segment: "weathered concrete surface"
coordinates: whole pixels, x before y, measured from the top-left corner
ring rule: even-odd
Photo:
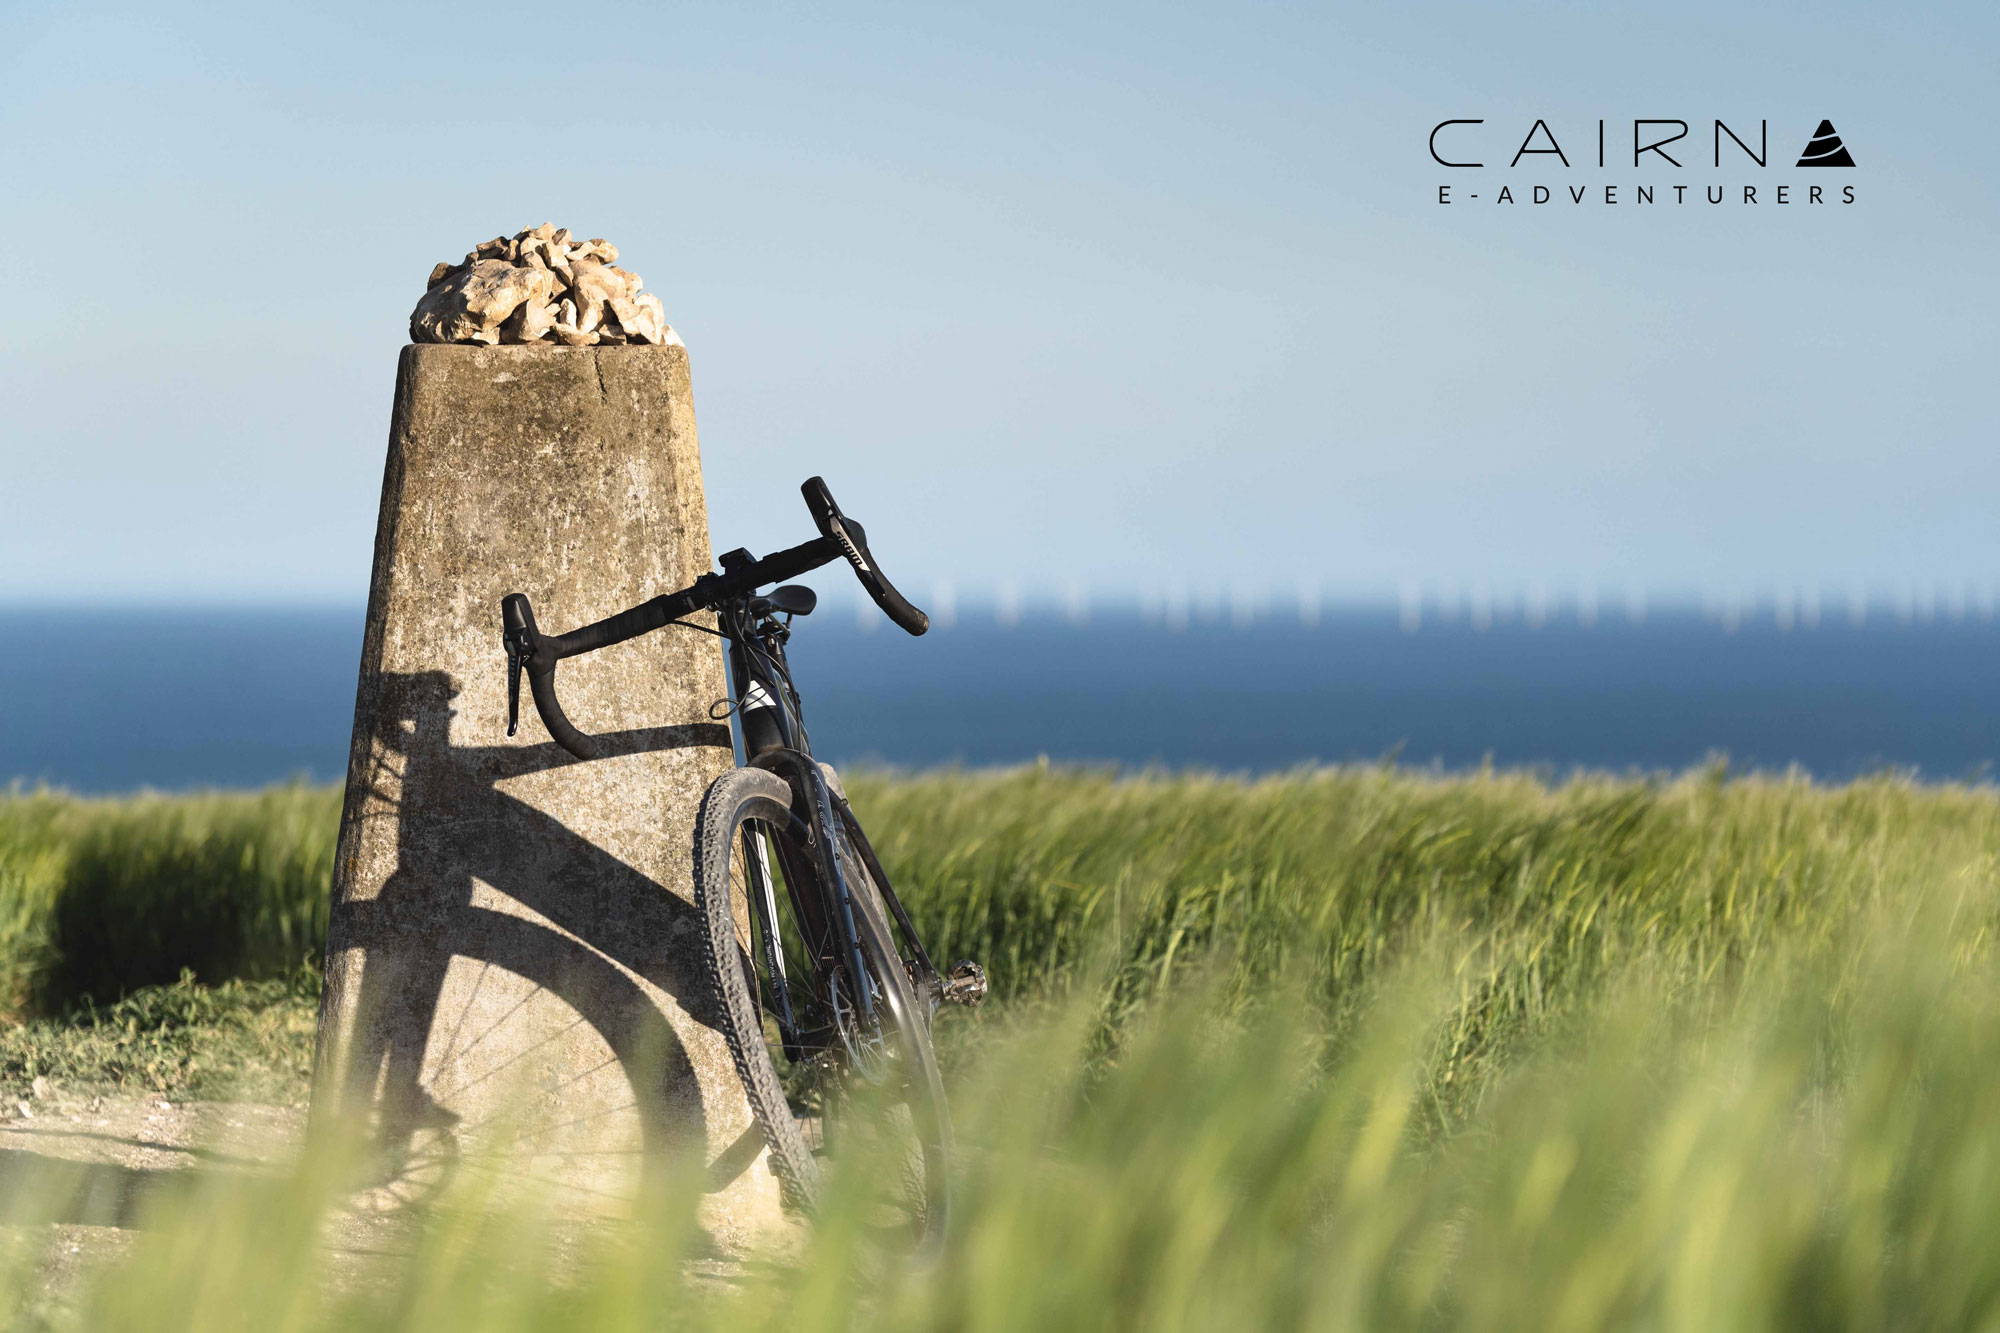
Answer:
[[[709,1222],[722,1241],[747,1238],[778,1219],[778,1193],[701,977],[699,921],[689,900],[692,819],[703,789],[732,762],[727,731],[709,712],[726,691],[715,639],[670,629],[562,665],[556,681],[571,718],[586,731],[622,733],[615,757],[579,764],[548,740],[526,697],[520,736],[507,739],[499,601],[510,590],[529,593],[545,632],[565,630],[692,581],[711,560],[685,349],[677,346],[563,347],[407,346],[398,377],[335,878],[314,1114],[371,1124],[381,1143],[380,1202],[420,1198],[453,1172],[492,1170],[616,1210],[659,1171],[701,1154],[711,1179]]]

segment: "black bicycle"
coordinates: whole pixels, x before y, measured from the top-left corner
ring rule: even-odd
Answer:
[[[555,692],[558,662],[673,624],[716,634],[727,644],[731,698],[720,705],[734,721],[747,763],[715,781],[704,796],[694,832],[695,898],[706,928],[708,966],[730,1049],[787,1195],[809,1209],[818,1199],[829,1115],[867,1083],[870,1104],[884,1109],[868,1129],[887,1136],[904,1165],[893,1187],[897,1207],[925,1239],[937,1235],[945,1220],[951,1129],[930,1032],[933,1016],[944,1003],[977,1004],[987,991],[984,971],[972,961],[938,972],[829,767],[814,760],[785,650],[793,619],[815,609],[813,590],[785,582],[843,557],[886,616],[913,636],[925,633],[929,620],[880,572],[861,524],[843,515],[820,477],[801,486],[821,536],[758,560],[742,548],[720,556],[721,572],[565,635],[542,635],[527,596],[509,593],[502,602],[509,699],[508,735],[517,729],[522,674],[549,735],[580,759],[598,757],[600,746],[568,721]],[[685,619],[702,611],[716,614],[715,629]]]

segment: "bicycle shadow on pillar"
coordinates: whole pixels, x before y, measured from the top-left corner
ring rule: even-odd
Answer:
[[[355,745],[369,777],[359,790],[352,775],[341,835],[341,895],[332,908],[314,1119],[372,1125],[375,1202],[384,1208],[421,1201],[467,1166],[585,1194],[630,1198],[670,1159],[707,1151],[708,1132],[697,1075],[668,1015],[669,1000],[704,1028],[716,1025],[714,1004],[691,947],[677,960],[674,942],[701,938],[694,907],[600,843],[622,838],[588,837],[499,784],[579,762],[552,743],[466,747],[450,742],[456,685],[444,671],[378,674],[363,685],[377,725]],[[658,775],[633,756],[730,743],[726,725],[708,723],[612,733],[610,758],[591,780],[569,774],[568,808],[589,810],[592,779],[604,787]],[[662,822],[646,831],[684,857],[692,832]],[[630,852],[645,854],[628,817],[622,839]]]

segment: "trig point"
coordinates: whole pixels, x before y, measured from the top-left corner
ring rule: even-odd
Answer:
[[[546,227],[481,245],[463,264],[434,271],[398,369],[335,878],[314,1099],[315,1118],[368,1124],[380,1148],[371,1196],[386,1205],[427,1196],[451,1173],[495,1172],[594,1210],[616,1211],[640,1192],[650,1171],[699,1156],[711,1189],[708,1221],[720,1239],[741,1238],[777,1219],[778,1190],[707,994],[689,876],[693,816],[706,785],[733,762],[728,732],[709,710],[727,692],[713,639],[670,630],[601,652],[563,672],[563,699],[580,727],[613,734],[613,757],[578,763],[545,736],[531,708],[510,740],[498,604],[506,592],[526,591],[554,626],[585,623],[707,572],[711,556],[686,352],[610,245]]]

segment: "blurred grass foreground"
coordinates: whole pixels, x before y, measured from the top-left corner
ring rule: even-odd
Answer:
[[[539,1265],[555,1223],[530,1208],[441,1208],[404,1255],[344,1279],[322,1236],[338,1175],[319,1162],[189,1177],[152,1195],[130,1254],[50,1307],[36,1221],[60,1221],[75,1191],[51,1186],[5,1205],[12,1319],[98,1328],[1294,1328],[1883,1328],[2000,1326],[2000,791],[1881,777],[1840,787],[1711,771],[1660,781],[1333,769],[1253,781],[1039,769],[849,780],[886,865],[941,954],[987,962],[996,1003],[940,1022],[962,1137],[962,1203],[942,1257],[915,1264],[873,1251],[866,1208],[834,1201],[793,1252],[718,1279],[705,1274],[690,1181]],[[25,791],[0,800],[0,1088],[9,1104],[34,1082],[180,1096],[301,1099],[338,797],[322,788],[99,801]]]

